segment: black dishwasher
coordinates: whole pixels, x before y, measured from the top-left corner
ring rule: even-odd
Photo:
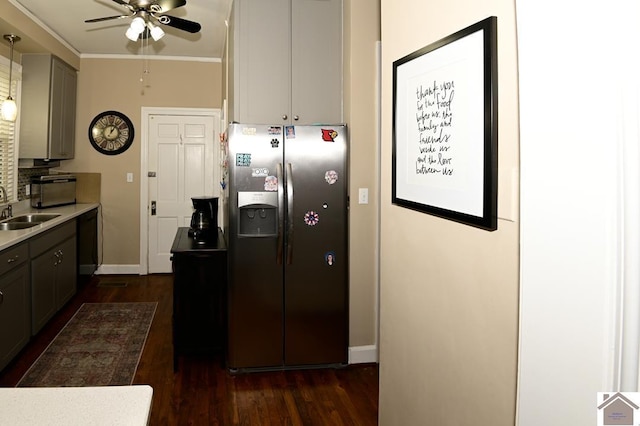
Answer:
[[[98,265],[98,207],[81,215],[77,219],[77,239],[78,243],[77,252],[78,278],[78,284],[82,285],[86,284],[97,269]]]

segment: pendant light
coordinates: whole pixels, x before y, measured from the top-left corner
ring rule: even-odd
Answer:
[[[1,115],[3,120],[14,122],[17,117],[17,106],[15,100],[11,96],[12,71],[13,59],[14,42],[20,41],[20,37],[13,34],[7,34],[3,36],[5,40],[9,41],[10,45],[10,64],[8,97],[3,103],[1,109]]]

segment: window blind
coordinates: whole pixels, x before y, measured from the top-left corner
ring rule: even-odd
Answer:
[[[17,176],[18,172],[17,167],[18,141],[18,125],[20,117],[19,112],[17,122],[11,122],[0,119],[0,185],[5,188],[8,200],[12,202],[17,200]],[[11,95],[16,102],[19,110],[20,112],[21,65],[13,63],[11,87],[9,88],[9,59],[0,56],[0,104],[8,97],[10,88],[11,90]]]

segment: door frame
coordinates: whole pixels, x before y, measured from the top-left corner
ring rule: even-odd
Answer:
[[[147,275],[149,270],[148,253],[148,215],[149,179],[147,175],[148,171],[149,122],[150,115],[172,115],[195,116],[211,116],[216,120],[221,121],[223,111],[219,108],[188,108],[166,107],[141,107],[141,127],[140,184],[140,254],[139,275]],[[218,136],[214,135],[214,145]],[[222,124],[219,128],[223,129]]]

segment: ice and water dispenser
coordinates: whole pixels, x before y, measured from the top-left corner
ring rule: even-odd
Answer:
[[[239,228],[238,233],[240,237],[261,237],[277,235],[278,229],[278,196],[277,192],[238,192],[238,224]]]

